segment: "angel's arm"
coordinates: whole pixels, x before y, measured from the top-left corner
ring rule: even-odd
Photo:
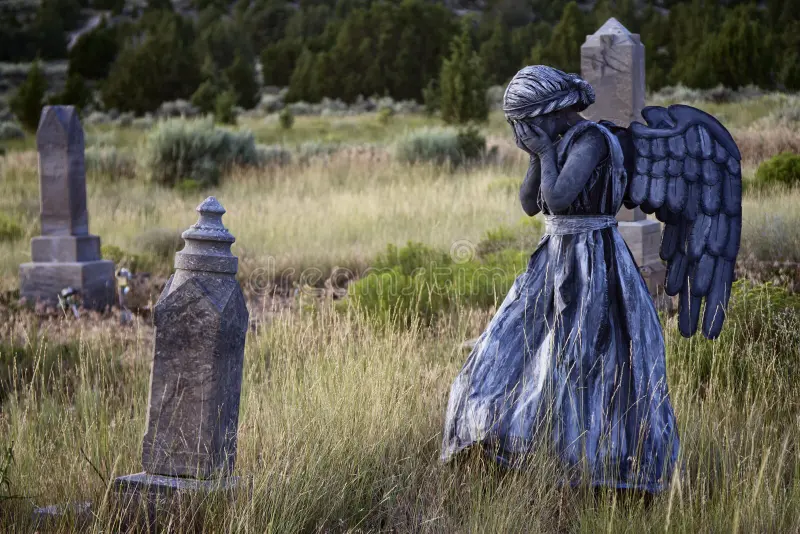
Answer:
[[[530,164],[523,182],[521,186],[519,195],[522,207],[526,214],[532,217],[540,212],[538,200],[539,191],[541,184],[541,168],[538,156],[532,154],[530,158]]]
[[[543,199],[552,212],[562,211],[569,207],[586,185],[595,169],[608,155],[608,148],[603,134],[595,128],[591,128],[577,138],[571,148],[566,161],[560,173],[558,172],[555,149],[552,145],[539,155],[541,163],[541,188]]]

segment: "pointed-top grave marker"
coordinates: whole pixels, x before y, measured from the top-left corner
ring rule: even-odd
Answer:
[[[80,236],[88,234],[88,224],[84,156],[84,134],[77,114],[72,106],[48,106],[43,109],[37,133],[37,147],[39,155],[42,236],[58,236],[65,235]]]
[[[642,121],[641,112],[645,104],[645,49],[638,34],[632,34],[616,19],[611,17],[593,34],[588,36],[581,48],[581,76],[595,88],[596,100],[583,114],[592,121],[609,120],[622,127],[628,127],[632,121]],[[623,207],[617,215],[619,229],[644,277],[650,291],[654,296],[665,280],[665,268],[659,257],[661,226],[657,221],[649,220],[639,207],[633,210]]]
[[[20,265],[21,297],[32,300],[40,300],[53,304],[57,303],[59,292],[70,287],[80,293],[84,307],[102,309],[114,302],[114,263],[100,259],[100,238],[89,234],[84,156],[84,135],[77,112],[72,106],[46,106],[42,113],[37,134],[37,145],[39,157],[41,236],[31,240],[32,262]]]
[[[224,226],[221,219],[226,210],[214,197],[209,197],[197,207],[200,219],[182,234],[186,246],[176,254],[174,275],[169,279],[154,309],[155,343],[146,429],[142,447],[143,472],[118,478],[114,484],[127,500],[169,492],[192,492],[235,488],[237,478],[231,476],[236,459],[238,418],[245,342],[249,317],[243,293],[236,279],[237,259],[230,251],[234,238]]]

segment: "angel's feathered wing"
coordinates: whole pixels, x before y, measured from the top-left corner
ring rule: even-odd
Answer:
[[[673,105],[668,108],[648,107],[641,112],[648,125],[635,122],[627,129],[615,129],[622,144],[628,176],[628,185],[624,203],[629,208],[640,206],[645,213],[653,213],[665,224],[659,256],[667,263],[665,292],[670,295],[679,294],[679,330],[683,336],[689,337],[696,333],[701,305],[705,299],[705,310],[702,330],[705,337],[713,339],[720,335],[731,290],[735,261],[739,250],[742,221],[742,183],[739,151],[731,135],[713,116],[690,106]]]

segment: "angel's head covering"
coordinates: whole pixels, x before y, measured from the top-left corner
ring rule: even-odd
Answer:
[[[548,66],[534,65],[521,69],[513,78],[507,87],[504,96],[503,108],[506,118],[510,121],[533,117],[574,106],[577,111],[583,111],[596,100],[594,90],[589,83],[574,74],[569,74]]]

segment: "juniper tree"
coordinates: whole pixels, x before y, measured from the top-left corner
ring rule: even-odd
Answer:
[[[233,62],[229,68],[225,70],[225,77],[236,95],[237,104],[246,109],[251,109],[258,104],[259,94],[260,89],[256,77],[256,73],[253,64],[249,61],[238,51]]]
[[[440,82],[441,97],[440,102],[442,117],[448,123],[464,124],[473,121],[485,121],[488,117],[488,106],[486,100],[487,85],[481,60],[472,47],[470,32],[468,25],[464,23],[461,33],[452,40],[450,57],[445,59],[441,69]]]
[[[31,66],[26,79],[12,98],[9,104],[12,110],[24,128],[31,132],[35,132],[38,126],[45,94],[47,87],[47,83],[39,61],[37,60]]]
[[[574,1],[566,5],[559,21],[553,29],[550,39],[546,46],[539,44],[533,48],[529,63],[534,64],[546,64],[567,72],[580,72],[580,47],[588,33],[583,13]]]

